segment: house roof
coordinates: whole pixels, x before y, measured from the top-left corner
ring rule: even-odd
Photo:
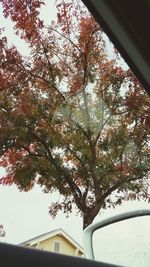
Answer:
[[[52,237],[56,235],[61,235],[70,243],[77,248],[84,254],[84,252],[82,246],[78,243],[69,235],[62,229],[60,228],[57,229],[43,234],[42,234],[31,239],[27,240],[26,241],[19,244],[20,246],[24,246],[27,245],[31,246],[42,241]]]

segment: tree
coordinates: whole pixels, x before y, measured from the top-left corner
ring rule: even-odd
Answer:
[[[52,203],[49,212],[54,218],[58,211],[62,210],[67,214],[71,211],[74,203],[83,217],[83,229],[90,224],[101,209],[121,204],[124,199],[149,199],[148,189],[149,159],[150,100],[141,86],[129,69],[125,71],[119,64],[118,54],[115,49],[112,57],[108,54],[105,36],[101,28],[85,8],[78,1],[57,1],[58,17],[57,22],[53,22],[47,27],[39,17],[40,8],[44,3],[40,1],[15,1],[1,0],[5,17],[10,17],[15,24],[16,34],[30,45],[30,55],[26,58],[21,55],[15,46],[9,47],[6,36],[1,31],[0,54],[1,61],[0,78],[0,124],[0,144],[1,166],[5,167],[8,174],[1,179],[1,184],[8,185],[15,183],[20,190],[30,190],[36,183],[44,187],[44,191],[50,193],[58,190],[64,198],[62,202]]]
[[[0,226],[0,237],[5,237],[5,233],[6,235],[4,228],[2,224]]]

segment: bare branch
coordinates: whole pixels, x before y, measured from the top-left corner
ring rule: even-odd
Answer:
[[[42,139],[37,135],[34,132],[31,128],[32,127],[28,126],[28,129],[32,131],[32,133],[36,139],[37,140],[41,143],[47,153],[45,156],[56,169],[56,170],[58,173],[58,175],[62,176],[62,174],[64,179],[65,179],[69,186],[75,198],[77,203],[80,203],[81,197],[82,199],[82,194],[79,188],[74,182],[70,176],[70,174],[66,171],[64,167],[60,166],[57,161],[58,160],[54,158],[51,151],[48,146],[43,139]]]
[[[102,124],[101,128],[96,137],[94,144],[96,145],[100,137],[102,131],[104,127],[112,116],[112,113],[110,113],[110,114],[103,124]]]
[[[100,199],[99,201],[102,202],[113,192],[122,185],[130,182],[139,180],[143,178],[143,176],[141,176],[137,177],[139,176],[125,180],[121,180],[117,182],[108,189],[103,195]]]
[[[81,54],[82,52],[78,46],[69,38],[57,30],[51,27],[51,29],[60,35],[65,39],[69,41]],[[48,29],[49,29],[49,28],[48,27]]]

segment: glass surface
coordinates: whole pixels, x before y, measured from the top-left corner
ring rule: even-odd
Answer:
[[[0,19],[2,31],[0,38],[0,186],[0,201],[1,205],[0,232],[0,241],[29,247],[36,243],[38,237],[61,227],[74,240],[82,246],[82,229],[91,223],[99,213],[116,206],[127,200],[129,209],[135,200],[135,204],[143,206],[143,200],[150,200],[148,166],[150,166],[148,125],[150,120],[149,111],[150,104],[143,90],[130,71],[125,63],[97,23],[93,19],[81,1],[62,0],[27,1],[23,0],[24,4],[18,8],[19,1],[8,1],[2,0],[0,4]],[[30,16],[26,16],[26,12],[30,12],[28,2],[32,2],[38,20],[44,21],[34,28],[34,19],[30,21]],[[35,248],[44,248],[42,241]],[[6,3],[5,13],[1,3]],[[39,9],[38,2],[45,2]],[[50,250],[49,242],[46,249]],[[18,28],[14,29],[17,22]],[[63,243],[60,250],[63,251]]]
[[[143,217],[138,217],[118,222],[107,226],[102,228],[95,231],[93,235],[93,246],[94,256],[96,260],[105,262],[113,264],[117,264],[123,266],[134,266],[138,267],[143,266],[149,266],[150,262],[150,237],[149,233],[150,225],[150,216],[145,216]]]

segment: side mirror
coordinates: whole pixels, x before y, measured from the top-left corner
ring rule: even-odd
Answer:
[[[103,220],[88,227],[84,231],[84,249],[86,257],[97,261],[101,261],[121,266],[149,266],[150,262],[150,209],[143,210],[139,210],[123,213]]]

